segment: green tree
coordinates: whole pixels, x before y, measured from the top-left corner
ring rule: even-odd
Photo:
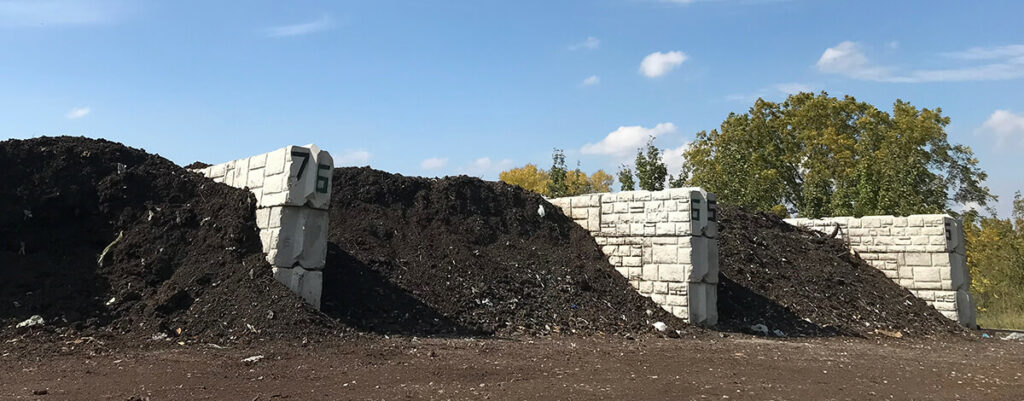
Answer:
[[[988,217],[980,216],[977,211],[972,210],[963,214],[967,256],[966,262],[971,274],[971,291],[975,296],[979,312],[979,324],[985,327],[1012,329],[1024,329],[1024,227],[1021,226],[1022,220],[1016,218],[1016,224],[1010,219],[1001,219],[995,216]],[[1020,201],[1019,195],[1015,201]]]
[[[667,175],[667,168],[662,159],[661,151],[653,145],[653,137],[650,137],[646,146],[646,153],[643,149],[639,149],[636,158],[635,163],[637,179],[640,189],[651,191],[655,191],[664,189]]]
[[[635,181],[634,181],[632,169],[624,164],[623,164],[617,174],[619,182],[620,182],[622,191],[631,191],[635,189]]]
[[[984,205],[994,198],[982,184],[987,177],[967,146],[949,144],[944,129],[950,122],[938,109],[918,109],[903,101],[896,100],[891,114],[848,96],[838,99],[823,92],[818,95],[807,93],[791,95],[781,104],[760,99],[744,114],[730,114],[716,131],[701,132],[684,154],[683,176],[687,185],[699,186],[717,194],[721,201],[777,213],[796,212],[805,217],[930,213],[949,211],[952,204],[974,203]]]
[[[568,196],[567,171],[564,153],[561,149],[555,148],[552,155],[553,163],[549,173],[550,180],[548,184],[548,191],[550,196],[555,197]]]

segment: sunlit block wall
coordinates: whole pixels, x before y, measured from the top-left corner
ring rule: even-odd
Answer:
[[[894,281],[934,307],[947,317],[969,327],[976,327],[976,310],[969,292],[971,281],[966,264],[964,233],[961,221],[947,215],[933,214],[902,217],[887,216],[841,217],[818,219],[786,219],[788,223],[829,234],[839,226],[838,237],[842,238],[861,258],[882,271]]]
[[[709,326],[717,324],[718,237],[716,196],[697,188],[678,188],[661,191],[627,191],[548,199],[567,215],[591,233],[612,265],[642,294],[649,297],[664,309],[693,324]]]
[[[328,152],[319,150],[315,145],[285,147],[271,152],[195,170],[217,182],[252,191],[257,201],[256,217],[264,252],[276,278],[309,303],[319,309],[322,289],[322,272],[326,258],[328,231],[328,210],[332,186],[333,160]]]

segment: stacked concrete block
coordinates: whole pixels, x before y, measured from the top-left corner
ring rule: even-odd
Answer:
[[[838,227],[837,237],[841,238],[864,260],[881,271],[888,277],[934,307],[947,317],[969,327],[976,327],[976,312],[973,300],[968,292],[971,281],[966,264],[964,234],[961,222],[947,215],[933,215],[889,216],[841,217],[818,219],[786,219],[791,224],[831,234]]]
[[[322,286],[322,270],[325,264],[328,232],[328,210],[331,192],[333,160],[328,152],[322,151],[313,145],[301,146],[290,146],[267,153],[195,170],[215,181],[235,187],[248,189],[255,195],[257,202],[256,218],[264,253],[272,266],[275,278],[286,285],[308,303],[319,308]]]
[[[694,324],[711,326],[717,323],[717,287],[718,277],[717,230],[715,197],[697,188],[678,188],[661,191],[629,191],[550,199],[551,203],[561,208],[564,213],[592,234],[612,265],[642,294],[649,297],[667,311]]]

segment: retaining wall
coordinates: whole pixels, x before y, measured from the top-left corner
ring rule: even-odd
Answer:
[[[649,297],[664,309],[693,324],[710,326],[717,323],[718,244],[717,239],[717,208],[714,195],[697,188],[678,188],[661,191],[627,191],[548,199],[555,205],[593,235],[612,265],[642,294]]]
[[[889,216],[841,217],[818,219],[797,218],[785,220],[791,224],[830,234],[838,226],[838,235],[863,259],[883,272],[894,281],[934,307],[944,315],[968,327],[976,327],[976,313],[974,303],[968,291],[971,281],[966,264],[964,235],[962,222],[947,215],[935,214],[901,217]]]
[[[264,252],[276,279],[286,285],[308,303],[319,309],[322,289],[322,272],[326,258],[328,231],[328,214],[334,165],[331,155],[313,145],[285,147],[271,152],[195,170],[217,182],[249,190],[255,195],[257,202],[256,217]]]

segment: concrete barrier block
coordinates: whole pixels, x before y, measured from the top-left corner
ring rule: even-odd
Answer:
[[[956,308],[957,320],[960,324],[970,328],[977,328],[976,317],[976,308],[972,297],[966,289],[956,291]]]
[[[280,213],[280,228],[275,248],[278,252],[272,262],[274,266],[291,267],[298,265],[310,270],[322,269],[325,264],[328,230],[328,220],[327,211],[289,206],[273,208],[271,215],[271,225],[276,224],[273,220],[275,213]]]
[[[688,281],[690,274],[691,276],[691,265],[675,263],[676,264],[663,264],[659,265],[657,279],[661,281],[674,282],[683,282]]]
[[[323,275],[322,271],[316,271],[303,269],[299,267],[293,268],[289,268],[273,267],[273,274],[276,280],[286,285],[293,293],[297,294],[305,300],[305,302],[319,310],[321,302]]]

